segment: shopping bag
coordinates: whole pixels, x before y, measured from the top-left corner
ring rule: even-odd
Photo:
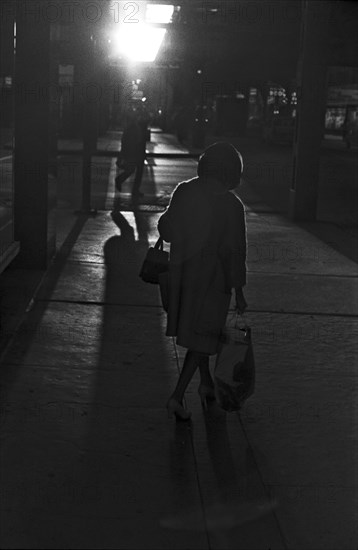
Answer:
[[[122,151],[120,150],[117,155],[117,157],[116,164],[118,168],[123,168],[124,166],[124,157]]]
[[[143,281],[154,284],[159,284],[159,274],[168,271],[169,267],[169,253],[163,249],[163,239],[160,237],[157,241],[154,247],[150,247],[143,262],[139,275]]]
[[[214,373],[214,380],[216,397],[219,404],[223,409],[230,412],[239,410],[246,399],[247,399],[254,393],[255,379],[255,367],[251,336],[251,330],[243,318],[239,319],[239,315],[236,315],[228,320],[222,335],[219,351],[217,355]]]

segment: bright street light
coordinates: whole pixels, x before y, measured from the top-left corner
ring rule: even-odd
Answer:
[[[145,23],[130,24],[126,23],[121,24],[118,30],[112,35],[113,53],[118,56],[127,58],[129,61],[138,62],[154,62],[163,42],[167,29],[150,25],[153,24],[168,24],[172,17],[174,10],[174,5],[169,5],[147,4],[145,15]]]
[[[132,61],[139,62],[151,62],[155,60],[166,33],[166,29],[151,27],[145,24],[135,24],[137,25],[126,26],[122,26],[119,33],[113,37],[114,51],[115,54],[125,57]]]

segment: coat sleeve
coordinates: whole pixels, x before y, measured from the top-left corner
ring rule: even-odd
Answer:
[[[240,200],[235,198],[231,205],[230,213],[228,217],[227,229],[221,253],[227,280],[227,285],[231,288],[237,288],[245,286],[246,282],[246,252],[247,248],[246,239],[246,229],[245,210],[243,205]]]
[[[161,237],[167,242],[180,242],[183,237],[183,225],[185,218],[186,202],[185,197],[186,193],[183,184],[179,184],[172,195],[168,208],[160,218],[158,222],[158,230]]]

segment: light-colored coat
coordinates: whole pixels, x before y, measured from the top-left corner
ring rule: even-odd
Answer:
[[[233,192],[215,193],[198,177],[179,184],[173,194],[167,210],[160,218],[158,224],[159,233],[166,242],[170,242],[169,295],[167,326],[166,336],[177,336],[177,344],[193,351],[211,355],[217,353],[220,335],[224,325],[229,307],[232,289],[244,286],[246,282],[246,230],[244,205]]]

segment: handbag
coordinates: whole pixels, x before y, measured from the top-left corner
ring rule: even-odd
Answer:
[[[169,267],[169,253],[163,249],[163,240],[160,236],[154,246],[149,248],[147,252],[146,256],[143,262],[139,275],[144,282],[155,284],[159,284],[159,275],[168,271]]]
[[[235,314],[234,318],[228,321],[222,334],[219,351],[217,355],[214,372],[214,381],[216,398],[220,406],[225,410],[230,412],[239,410],[244,402],[253,394],[255,385],[255,366],[252,342],[251,337],[251,330],[242,316],[243,326],[239,325],[239,315]]]

